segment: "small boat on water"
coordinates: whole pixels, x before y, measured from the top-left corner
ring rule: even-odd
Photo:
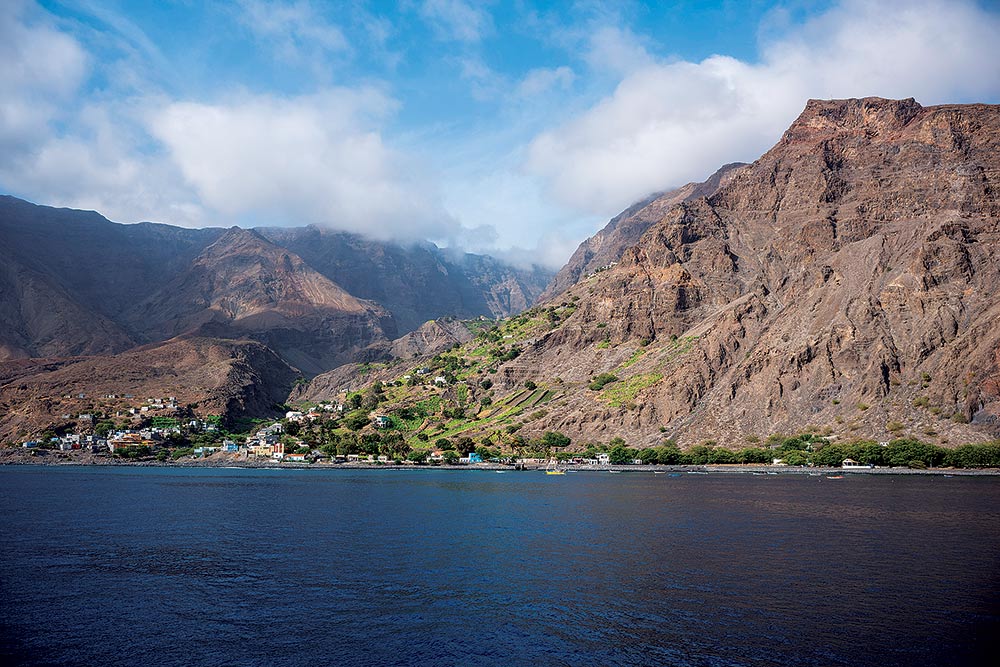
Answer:
[[[553,461],[550,461],[545,470],[545,475],[564,475],[565,471],[559,469],[557,463]]]
[[[834,475],[832,476],[827,476],[826,479],[843,479],[843,475]]]
[[[613,470],[608,470],[607,472],[610,474],[619,474],[623,471]]]

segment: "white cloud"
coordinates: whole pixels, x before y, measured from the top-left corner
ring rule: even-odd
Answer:
[[[537,68],[528,72],[518,85],[517,90],[519,96],[530,97],[541,95],[554,90],[565,91],[571,87],[576,77],[572,69],[566,66],[562,66],[555,68]]]
[[[642,39],[629,29],[617,26],[601,26],[588,35],[588,46],[583,57],[594,70],[607,71],[623,75],[653,64],[655,59],[645,49]]]
[[[333,89],[317,95],[288,98],[253,96],[223,105],[176,101],[150,117],[151,132],[166,146],[169,154],[204,206],[234,219],[246,215],[269,224],[325,224],[382,238],[450,238],[461,232],[439,203],[433,181],[411,159],[385,145],[377,123],[396,107],[392,100],[374,89]]]
[[[425,0],[420,9],[421,14],[435,30],[439,38],[468,43],[476,43],[493,30],[492,17],[483,8],[472,3],[461,0]]]
[[[372,17],[357,5],[345,6],[332,23],[322,3],[296,0],[279,3],[247,0],[234,25],[247,27],[270,53],[314,73],[300,96],[239,89],[225,79],[211,98],[179,99],[185,73],[158,85],[165,66],[153,43],[114,12],[99,18],[102,28],[62,22],[33,4],[0,2],[0,187],[47,204],[94,208],[119,221],[150,219],[180,224],[323,224],[388,238],[428,238],[484,252],[506,247],[507,258],[559,266],[578,241],[635,200],[650,192],[707,176],[724,162],[753,159],[775,142],[809,97],[914,96],[923,104],[956,101],[996,101],[1000,93],[998,17],[970,2],[868,3],[848,0],[803,25],[789,21],[768,30],[755,63],[718,55],[697,62],[665,61],[652,55],[649,39],[628,29],[619,15],[584,18],[562,30],[547,22],[548,46],[574,47],[579,59],[530,70],[519,79],[478,44],[495,30],[490,13],[474,2],[434,0],[418,5],[420,15],[447,44],[436,45],[468,85],[478,105],[413,126],[386,89],[355,84],[335,88],[329,81],[349,76],[336,63],[363,61],[412,55],[407,23]],[[111,49],[113,60],[99,45],[103,34],[126,45]],[[396,96],[431,83],[400,80]]]
[[[271,44],[279,58],[292,62],[310,62],[331,54],[350,51],[350,45],[340,27],[326,20],[312,4],[304,0],[293,2],[278,2],[262,0],[241,0],[239,18],[248,27],[262,40]]]
[[[1000,19],[970,2],[935,1],[870,3],[849,0],[806,24],[762,45],[760,63],[749,63],[717,55],[698,62],[654,62],[645,52],[618,57],[630,43],[606,36],[592,41],[599,47],[590,56],[626,72],[614,92],[577,117],[537,136],[531,143],[525,168],[546,183],[556,200],[585,212],[611,215],[650,192],[706,177],[722,164],[736,160],[753,160],[774,143],[809,99],[869,96],[914,97],[923,104],[996,99],[1000,93]]]
[[[73,39],[32,16],[31,8],[20,2],[0,5],[0,121],[0,150],[4,163],[10,165],[30,153],[48,132],[48,124],[59,116],[60,107],[76,93],[88,72],[88,58],[82,47]]]

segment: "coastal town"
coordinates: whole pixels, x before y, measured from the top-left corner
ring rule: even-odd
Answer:
[[[20,449],[39,454],[48,451],[68,453],[84,452],[127,460],[141,459],[203,461],[215,456],[217,460],[310,464],[315,463],[336,463],[382,465],[401,464],[498,464],[520,466],[546,465],[550,458],[537,456],[499,456],[498,452],[470,451],[460,454],[445,441],[440,448],[431,447],[417,455],[403,457],[374,452],[337,453],[327,448],[313,448],[304,440],[289,432],[299,432],[302,426],[322,422],[335,422],[345,414],[345,403],[324,402],[307,410],[288,410],[282,420],[264,421],[250,434],[233,435],[221,427],[219,418],[214,416],[186,419],[162,415],[181,411],[174,396],[160,398],[147,398],[144,403],[113,414],[120,420],[136,422],[137,426],[129,428],[105,427],[114,422],[89,413],[63,416],[78,424],[74,432],[26,440],[20,443]],[[564,461],[569,464],[590,465],[610,465],[610,454],[602,452],[591,458],[575,457]],[[372,430],[392,429],[393,422],[388,415],[376,414],[369,419]],[[444,377],[436,377],[433,382],[439,386],[445,383]],[[640,466],[644,461],[636,459],[629,462]],[[110,399],[121,398],[116,395],[106,395]]]
[[[949,450],[906,439],[883,442],[862,441],[840,444],[828,436],[805,434],[790,437],[772,436],[765,443],[735,451],[708,443],[682,450],[668,440],[660,447],[633,449],[617,438],[606,444],[571,448],[569,438],[551,431],[534,440],[520,439],[521,446],[498,448],[488,439],[477,443],[470,438],[417,438],[422,447],[412,447],[399,432],[399,415],[360,408],[358,394],[345,394],[342,401],[325,401],[299,409],[288,409],[282,419],[256,420],[247,431],[237,434],[226,429],[218,415],[192,415],[173,396],[153,397],[138,401],[127,395],[107,395],[100,398],[133,403],[111,414],[85,413],[64,416],[76,427],[61,433],[47,433],[8,449],[3,462],[118,464],[237,465],[252,467],[330,467],[457,466],[488,469],[673,470],[695,467],[700,470],[788,472],[835,469],[856,472],[927,472],[928,468],[944,471],[959,468],[996,468],[1000,450],[996,443],[972,444]],[[432,387],[447,383],[444,377],[434,378]]]

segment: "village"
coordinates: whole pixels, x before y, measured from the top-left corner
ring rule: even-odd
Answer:
[[[453,444],[443,440],[421,451],[379,451],[386,448],[365,448],[364,443],[373,443],[373,438],[360,438],[362,451],[350,452],[329,446],[315,448],[297,435],[306,427],[321,424],[337,424],[351,408],[343,402],[323,402],[306,410],[288,410],[281,420],[259,421],[250,434],[231,434],[223,428],[217,416],[185,418],[164,415],[182,412],[174,396],[160,398],[151,398],[107,416],[88,413],[61,415],[76,424],[75,432],[50,435],[20,442],[21,449],[40,455],[50,451],[66,453],[81,452],[124,460],[151,460],[182,462],[208,461],[213,458],[218,462],[381,465],[477,465],[539,466],[548,464],[550,457],[538,455],[501,455],[499,451],[479,447],[471,451],[457,451]],[[611,464],[609,453],[601,452],[592,457],[561,457],[563,464],[606,466]],[[373,431],[386,431],[394,426],[388,415],[372,414],[369,425]],[[443,375],[432,379],[432,385],[440,386],[447,383]],[[121,396],[110,394],[101,398],[114,399],[134,399],[128,395]],[[119,428],[125,421],[138,422],[138,427]],[[424,375],[428,370],[421,368],[416,371]],[[643,464],[640,459],[628,463]]]

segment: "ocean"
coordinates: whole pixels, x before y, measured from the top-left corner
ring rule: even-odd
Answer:
[[[4,665],[504,665],[818,665],[992,665],[1000,624],[1000,479],[975,477],[846,475],[841,479],[801,475],[673,474],[581,472],[552,477],[539,472],[424,470],[283,470],[14,466],[0,468],[0,659]]]

